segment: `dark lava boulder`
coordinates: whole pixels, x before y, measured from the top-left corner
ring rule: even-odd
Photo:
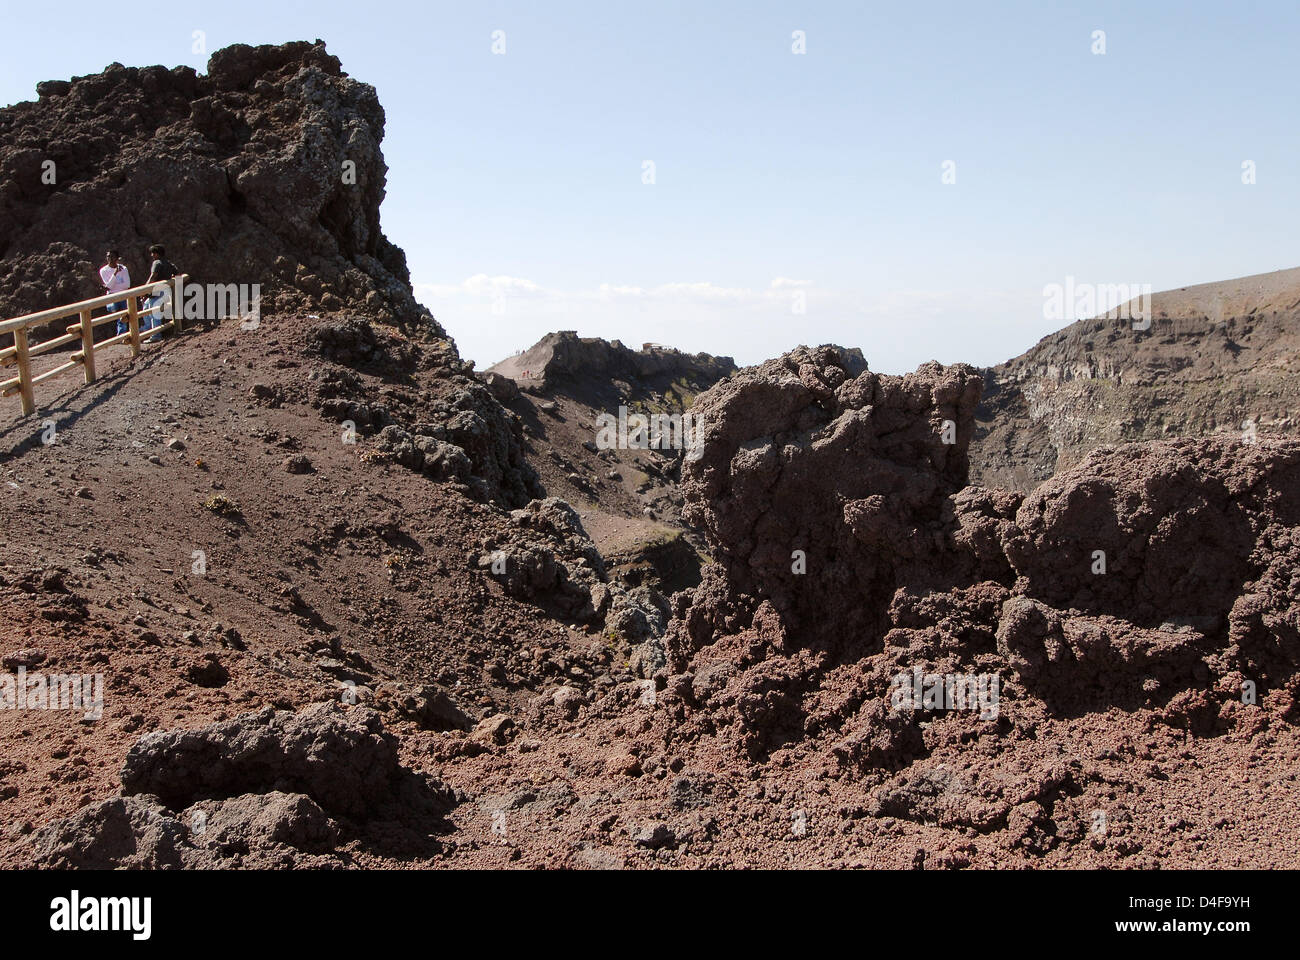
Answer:
[[[699,396],[693,410],[701,435],[699,455],[683,459],[684,517],[708,536],[732,591],[770,602],[787,626],[808,641],[853,630],[856,639],[882,635],[889,598],[912,569],[927,568],[946,547],[943,533],[952,526],[950,497],[965,486],[973,416],[983,381],[971,367],[928,364],[904,378],[870,373],[859,352],[830,346],[801,349],[743,371]]]
[[[270,709],[194,730],[177,730],[147,734],[129,751],[121,776],[124,795],[151,794],[177,810],[203,799],[228,798],[251,792],[283,791],[305,794],[331,814],[363,819],[385,806],[397,803],[414,804],[422,795],[432,807],[446,800],[437,789],[419,783],[421,778],[399,765],[396,738],[384,731],[380,715],[367,707],[347,708],[330,701],[297,714]]]

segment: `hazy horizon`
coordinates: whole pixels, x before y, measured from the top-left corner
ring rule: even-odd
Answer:
[[[610,10],[596,4],[368,5],[365,19],[352,6],[328,2],[301,12],[239,1],[219,23],[193,3],[176,3],[148,42],[105,35],[101,7],[75,2],[60,21],[60,44],[46,49],[47,10],[12,9],[1,44],[0,102],[31,100],[37,82],[99,72],[109,63],[203,66],[219,47],[322,37],[352,77],[375,86],[387,113],[385,234],[407,253],[416,293],[481,369],[561,328],[636,345],[649,341],[756,363],[801,343],[861,346],[874,370],[902,373],[929,359],[991,366],[1019,354],[1064,323],[1045,317],[1043,287],[1051,283],[1147,284],[1156,291],[1296,267],[1291,228],[1300,213],[1300,132],[1289,126],[1300,9],[1277,2],[1241,11],[1204,4],[1098,5],[1066,11],[1008,2],[989,12],[943,3],[920,8],[724,3]]]

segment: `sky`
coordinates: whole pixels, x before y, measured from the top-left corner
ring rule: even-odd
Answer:
[[[1044,307],[1050,284],[1150,284],[1155,291],[1300,265],[1294,226],[1300,221],[1299,3],[1287,2],[764,2],[437,2],[169,2],[163,12],[76,1],[50,6],[7,2],[0,39],[0,104],[33,99],[36,82],[98,72],[109,63],[205,66],[208,54],[224,45],[322,38],[350,75],[375,86],[386,111],[384,232],[407,253],[416,293],[481,369],[561,328],[637,346],[653,342],[757,363],[802,343],[860,346],[874,370],[899,374],[927,360],[993,365],[1019,354],[1063,324]]]

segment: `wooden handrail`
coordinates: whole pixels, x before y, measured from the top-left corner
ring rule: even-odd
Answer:
[[[20,394],[23,415],[36,412],[32,386],[78,365],[82,366],[86,384],[96,381],[95,351],[118,344],[129,344],[134,358],[139,355],[141,342],[137,298],[170,289],[172,293],[172,319],[150,328],[149,333],[182,329],[183,289],[188,275],[180,274],[169,280],[146,284],[110,294],[0,322],[0,334],[11,332],[15,340],[12,347],[0,349],[0,366],[17,365],[18,376],[0,383],[0,396]],[[35,377],[31,373],[31,358],[58,347],[74,343],[80,339],[82,348],[71,355],[69,362]],[[65,335],[37,344],[29,344],[28,328],[76,315],[79,322],[67,326]],[[128,320],[128,332],[94,343],[94,328],[124,317]],[[127,309],[97,318],[93,317],[94,308],[122,302],[127,302]]]
[[[188,279],[188,275],[181,274],[170,280],[146,284],[61,307],[55,308],[0,322],[0,333],[7,333],[19,328],[31,326],[79,314],[84,310],[105,306],[134,297],[156,294],[165,288]]]

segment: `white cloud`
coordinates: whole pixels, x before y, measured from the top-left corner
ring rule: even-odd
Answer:
[[[506,276],[489,276],[485,274],[477,274],[466,279],[461,286],[468,294],[491,297],[508,296],[528,296],[545,295],[547,292],[530,280]]]

